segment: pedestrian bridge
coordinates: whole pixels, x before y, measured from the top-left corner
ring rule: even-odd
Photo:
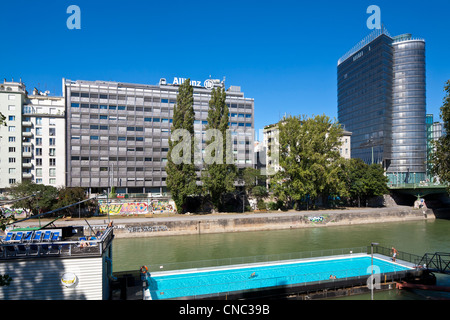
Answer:
[[[412,196],[423,197],[433,194],[446,194],[448,186],[443,184],[437,184],[422,182],[424,183],[406,183],[392,184],[388,184],[388,188],[393,191],[396,191],[403,194],[414,195]]]

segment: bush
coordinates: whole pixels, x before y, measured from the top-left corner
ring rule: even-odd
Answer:
[[[266,210],[266,205],[264,201],[265,200],[258,200],[257,205],[258,210]]]

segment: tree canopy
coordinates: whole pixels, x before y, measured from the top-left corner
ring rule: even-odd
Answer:
[[[446,132],[446,134],[436,141],[435,144],[436,149],[432,157],[432,172],[438,176],[439,176],[442,181],[448,183],[450,182],[450,80],[448,80],[444,87],[444,91],[446,94],[443,100],[443,104],[440,110],[440,116],[443,121],[444,128]],[[450,194],[450,185],[448,191]]]
[[[280,143],[279,164],[281,168],[271,180],[271,189],[278,198],[289,205],[307,199],[316,199],[320,194],[325,198],[330,194],[341,193],[345,191],[344,185],[339,178],[340,167],[339,162],[340,156],[339,149],[342,143],[340,139],[343,134],[342,128],[338,125],[331,122],[329,117],[323,115],[310,118],[303,116],[291,116],[279,121],[279,139]]]
[[[213,88],[211,94],[209,105],[206,129],[206,144],[204,166],[201,176],[203,187],[203,193],[210,196],[212,204],[216,210],[221,210],[223,203],[222,195],[228,192],[232,192],[236,189],[234,185],[237,175],[237,171],[236,167],[233,163],[234,160],[232,150],[227,150],[228,146],[231,146],[229,133],[227,132],[229,120],[229,110],[226,101],[226,92],[224,88]]]
[[[177,102],[174,108],[173,119],[173,124],[169,141],[168,161],[166,165],[167,178],[166,180],[167,186],[170,191],[177,208],[178,213],[184,213],[186,201],[189,196],[195,195],[198,191],[196,180],[197,178],[194,160],[194,148],[195,144],[194,129],[194,124],[195,114],[193,106],[194,102],[193,95],[193,88],[188,79],[179,87],[179,93],[177,96]]]

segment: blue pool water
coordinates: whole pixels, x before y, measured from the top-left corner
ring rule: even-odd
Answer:
[[[357,256],[356,257],[334,258],[327,260],[299,261],[274,264],[242,266],[198,271],[182,271],[158,275],[156,273],[147,279],[150,289],[152,299],[168,299],[211,294],[261,288],[328,280],[332,274],[338,279],[350,277],[371,275],[371,256]],[[374,257],[374,273],[385,273],[403,271],[410,268]]]

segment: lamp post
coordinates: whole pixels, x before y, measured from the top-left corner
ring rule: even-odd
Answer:
[[[373,271],[374,273],[373,264],[373,247],[379,245],[379,243],[373,242],[371,244],[371,282],[372,280],[371,287],[371,300],[373,300],[373,289],[374,285],[373,284]]]

